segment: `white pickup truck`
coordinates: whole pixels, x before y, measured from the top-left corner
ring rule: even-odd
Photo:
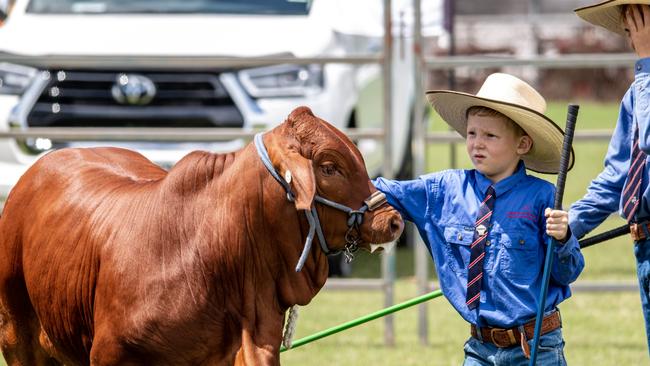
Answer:
[[[17,0],[0,31],[0,131],[18,130],[33,127],[133,127],[270,128],[282,121],[295,106],[304,105],[311,107],[315,114],[339,127],[382,127],[381,69],[378,64],[354,65],[341,63],[300,65],[287,64],[250,68],[201,66],[200,61],[207,57],[329,57],[373,54],[381,51],[383,43],[382,2],[378,0],[117,0]],[[5,196],[26,168],[39,156],[49,150],[69,146],[113,145],[136,149],[161,166],[170,167],[190,150],[201,149],[217,152],[234,149],[242,145],[242,140],[202,143],[59,141],[44,138],[0,139],[0,199]],[[400,1],[393,5],[394,22],[393,83],[392,95],[394,171],[404,173],[405,160],[408,156],[413,96],[413,65],[411,39],[403,18],[408,2]],[[378,173],[382,163],[381,142],[361,139],[359,145],[372,175]],[[22,65],[2,61],[2,54],[36,60]],[[185,67],[182,62],[165,63],[165,57],[186,61],[192,67]],[[66,59],[60,66],[51,60]],[[7,11],[0,1],[0,10]]]

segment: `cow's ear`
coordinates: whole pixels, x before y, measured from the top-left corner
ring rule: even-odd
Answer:
[[[267,144],[267,149],[272,163],[277,172],[290,184],[295,195],[295,205],[298,210],[307,210],[311,209],[315,194],[316,188],[315,178],[312,166],[312,161],[304,157],[300,154],[298,142],[293,139],[278,136],[269,133],[269,138]]]

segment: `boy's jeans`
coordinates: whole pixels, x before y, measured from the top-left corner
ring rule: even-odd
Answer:
[[[639,284],[641,299],[642,311],[644,316],[645,322],[646,333],[649,350],[650,352],[650,240],[645,240],[647,241],[636,242],[634,250],[637,262],[637,273]]]
[[[498,348],[494,344],[486,342],[482,342],[475,338],[471,337],[466,342],[464,348],[465,355],[464,366],[469,366],[518,365],[525,366],[529,365],[530,360],[526,358],[520,346],[515,346],[507,348]],[[564,346],[564,342],[562,336],[561,327],[540,337],[536,363],[537,365],[552,366],[566,366],[563,350]],[[528,341],[532,351],[532,339]]]

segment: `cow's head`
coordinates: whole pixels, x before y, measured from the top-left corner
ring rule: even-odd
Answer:
[[[360,225],[351,232],[349,223],[351,216],[345,212],[322,203],[314,197],[318,196],[355,210],[361,209],[372,194],[378,192],[369,179],[362,156],[354,144],[340,131],[328,123],[313,115],[308,107],[299,107],[290,114],[286,121],[265,138],[269,156],[274,168],[290,185],[295,197],[294,203],[297,210],[310,210],[315,206],[328,248],[333,251],[342,250],[348,245],[351,239],[356,239],[359,248],[370,250],[370,244],[388,243],[397,239],[403,228],[403,222],[398,212],[387,204],[381,204],[371,210],[364,209]]]

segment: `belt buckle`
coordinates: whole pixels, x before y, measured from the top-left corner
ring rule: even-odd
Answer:
[[[511,329],[507,329],[491,328],[490,331],[490,337],[494,345],[500,348],[506,348],[511,346],[517,342],[515,339],[513,330]],[[505,333],[508,337],[508,342],[504,344],[500,343],[495,336],[498,331],[500,334]]]
[[[631,225],[630,223],[630,234],[633,240],[637,241],[641,240],[645,238],[645,234],[642,238],[642,234],[644,234],[642,230],[641,225],[640,225],[636,223],[632,223]]]

